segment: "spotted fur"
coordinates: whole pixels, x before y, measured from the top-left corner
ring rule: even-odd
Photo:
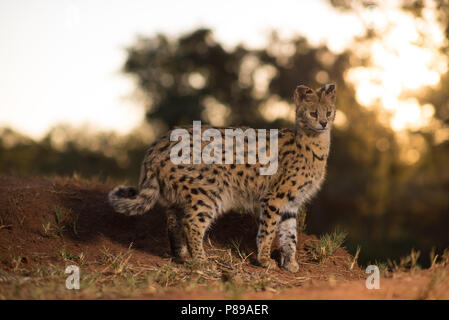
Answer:
[[[258,261],[262,266],[276,266],[270,257],[272,240],[278,230],[281,249],[281,266],[292,272],[298,271],[298,264],[295,257],[297,236],[296,217],[299,208],[316,194],[323,182],[330,145],[330,131],[335,115],[335,103],[336,87],[332,84],[315,91],[303,85],[297,87],[294,94],[296,109],[296,123],[294,129],[280,129],[278,135],[278,171],[272,175],[260,175],[259,170],[261,163],[247,164],[248,140],[244,140],[245,164],[203,164],[175,165],[170,159],[170,150],[178,141],[170,141],[170,134],[166,135],[151,145],[146,154],[142,165],[138,188],[120,186],[109,192],[109,201],[117,212],[128,215],[140,215],[151,209],[157,202],[167,209],[168,230],[172,254],[181,261],[187,258],[189,252],[195,260],[205,260],[206,256],[203,247],[203,237],[210,224],[220,215],[232,209],[250,211],[259,213],[259,229],[257,237]],[[267,150],[270,150],[270,141],[267,136]],[[217,128],[224,137],[224,128]],[[192,140],[192,128],[187,128]],[[202,148],[209,143],[203,142]]]

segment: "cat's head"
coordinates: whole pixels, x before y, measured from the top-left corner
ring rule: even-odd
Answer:
[[[306,130],[312,131],[316,133],[320,133],[328,131],[332,126],[333,121],[335,117],[336,107],[335,103],[336,99],[336,88],[335,84],[328,84],[317,90],[313,90],[306,86],[300,85],[295,89],[294,98],[296,105],[296,125]]]

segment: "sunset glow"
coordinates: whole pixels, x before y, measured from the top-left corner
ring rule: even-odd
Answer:
[[[312,46],[327,45],[335,54],[349,47],[362,60],[370,57],[368,66],[350,68],[344,78],[355,87],[357,101],[365,107],[379,108],[391,115],[386,123],[395,130],[418,129],[427,125],[434,112],[434,107],[430,105],[422,106],[414,96],[417,91],[427,86],[437,86],[441,75],[447,71],[447,58],[438,51],[445,42],[443,31],[436,22],[435,10],[425,9],[421,20],[398,9],[396,1],[378,2],[383,5],[360,8],[358,14],[337,11],[327,1],[285,1],[283,5],[269,3],[259,7],[258,15],[248,15],[253,5],[249,3],[233,1],[218,4],[200,0],[187,4],[171,0],[155,6],[146,1],[118,2],[105,11],[110,4],[104,0],[96,2],[43,0],[40,4],[25,1],[5,2],[0,5],[0,38],[2,46],[0,53],[0,105],[1,111],[0,126],[12,128],[36,138],[42,138],[53,126],[63,123],[74,126],[87,125],[98,130],[110,130],[125,134],[142,125],[145,111],[141,102],[128,98],[135,96],[135,84],[120,72],[126,57],[125,47],[131,44],[138,34],[152,36],[158,32],[173,36],[201,26],[211,27],[215,37],[226,49],[241,43],[248,47],[264,47],[271,31],[276,30],[282,38],[304,35]],[[259,66],[252,73],[256,80],[253,94],[256,99],[266,96],[269,81],[277,72],[271,65]],[[274,96],[269,103],[260,106],[261,113],[269,120],[280,118],[292,119],[291,108]],[[203,116],[216,124],[227,123],[220,115],[227,115],[226,107],[209,103]],[[357,42],[356,37],[363,35],[364,25],[370,26],[381,36],[369,41]],[[193,88],[203,88],[206,80],[201,73],[192,73],[188,80]],[[315,79],[321,84],[332,80],[326,72],[318,71]],[[291,53],[294,47],[279,49],[279,55]],[[323,63],[334,63],[327,57],[322,57]],[[242,11],[237,15],[234,8],[238,5]],[[326,24],[321,23],[317,16],[325,18]],[[218,17],[209,13],[217,11],[221,13]],[[240,83],[245,86],[245,73]],[[284,10],[285,6],[290,6],[292,10]]]
[[[241,43],[250,48],[264,47],[272,30],[287,38],[303,34],[312,45],[326,44],[336,52],[344,50],[354,36],[362,34],[363,28],[354,15],[337,12],[326,0],[308,1],[287,0],[279,2],[265,2],[256,8],[258,13],[254,15],[254,3],[238,1],[214,2],[203,0],[194,0],[187,2],[172,0],[157,3],[145,0],[121,1],[52,0],[32,1],[19,0],[0,2],[0,71],[0,126],[9,127],[37,139],[42,138],[53,126],[63,123],[77,127],[86,125],[98,131],[110,130],[122,134],[127,134],[143,123],[145,110],[141,101],[128,98],[136,96],[135,83],[120,72],[126,57],[125,48],[133,43],[138,35],[151,37],[158,33],[163,33],[172,38],[200,27],[207,27],[213,30],[215,39],[227,49]],[[210,102],[203,116],[216,124],[225,123],[225,119],[219,119],[219,114],[226,114],[226,108]],[[265,75],[274,73],[269,67],[263,67],[257,72],[258,80],[254,93],[256,97],[265,94],[267,84]],[[188,80],[193,88],[202,88],[205,79],[200,73],[192,73]],[[316,18],[322,15],[330,25],[337,26],[331,29]]]
[[[380,14],[370,13],[376,16],[376,29],[383,37],[366,43],[362,43],[357,49],[360,59],[370,55],[370,65],[366,67],[359,67],[351,69],[347,72],[346,77],[356,88],[356,97],[359,103],[367,107],[380,107],[390,113],[389,124],[396,131],[407,129],[416,130],[426,126],[434,113],[434,106],[427,104],[422,106],[413,96],[416,91],[424,87],[437,85],[440,80],[440,76],[447,71],[447,57],[441,54],[438,50],[444,43],[443,31],[437,26],[433,11],[426,11],[423,19],[417,19],[397,9],[392,11],[384,11]],[[370,9],[381,13],[382,8]],[[425,34],[425,38],[420,38],[420,34]]]

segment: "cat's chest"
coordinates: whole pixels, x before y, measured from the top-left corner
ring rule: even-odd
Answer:
[[[301,178],[294,186],[288,185],[292,197],[285,207],[283,211],[290,212],[295,212],[306,202],[313,198],[317,193],[320,189],[325,177],[326,164],[324,160],[323,163],[318,165],[312,166],[303,166],[305,167],[304,171],[300,174]]]
[[[302,175],[307,179],[312,181],[314,183],[320,183],[324,177],[326,169],[328,154],[328,150],[321,147],[312,146],[306,150],[303,154],[304,155],[302,160],[303,164],[301,168],[303,169]]]
[[[296,212],[302,205],[313,197],[319,190],[324,179],[324,175],[323,177],[315,179],[308,180],[303,183],[296,188],[293,192],[293,196],[291,200],[287,203],[281,211],[284,212]]]

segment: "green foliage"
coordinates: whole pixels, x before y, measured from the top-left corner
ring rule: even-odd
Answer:
[[[320,236],[319,241],[310,244],[310,252],[314,260],[321,262],[325,261],[334,254],[337,249],[341,247],[347,237],[348,233],[342,231],[336,230],[331,233]]]

